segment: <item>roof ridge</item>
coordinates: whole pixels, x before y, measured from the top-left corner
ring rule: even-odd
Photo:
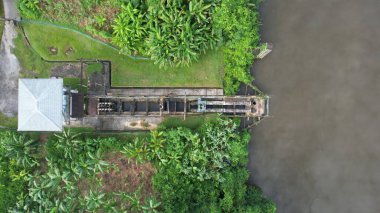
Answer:
[[[44,114],[39,110],[37,110],[37,112],[52,124],[58,129],[61,129],[58,125],[47,116]]]

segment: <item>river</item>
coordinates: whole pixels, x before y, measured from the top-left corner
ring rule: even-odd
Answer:
[[[250,181],[260,186],[266,195],[274,200],[278,207],[278,212],[295,213],[302,212],[358,212],[365,213],[380,212],[380,146],[380,0],[266,0],[261,6],[262,22],[262,40],[274,43],[274,49],[272,53],[254,65],[253,74],[260,89],[271,96],[270,116],[253,129],[250,151],[250,160],[249,169],[251,173]]]

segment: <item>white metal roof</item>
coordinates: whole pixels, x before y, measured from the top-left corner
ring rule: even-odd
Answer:
[[[62,131],[63,121],[63,99],[62,95],[63,89],[63,79],[19,79],[18,113],[18,131]]]

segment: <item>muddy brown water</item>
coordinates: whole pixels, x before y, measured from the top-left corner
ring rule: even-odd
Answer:
[[[271,117],[265,120],[253,130],[252,142],[250,146],[250,160],[251,182],[260,186],[266,195],[273,199],[278,205],[278,212],[295,213],[302,212],[320,212],[324,213],[355,212],[367,213],[380,212],[380,55],[380,0],[266,0],[262,5],[261,11],[263,24],[262,29],[263,41],[271,41],[274,45],[274,51],[264,59],[255,64],[253,70],[258,86],[271,96]]]

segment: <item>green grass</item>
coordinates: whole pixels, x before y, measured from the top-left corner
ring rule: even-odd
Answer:
[[[100,63],[92,63],[88,64],[86,71],[87,74],[91,74],[95,72],[99,72],[102,71],[102,64]]]
[[[34,49],[44,58],[50,60],[75,60],[81,58],[87,58],[108,60],[112,60],[112,86],[119,87],[215,87],[222,88],[223,76],[223,59],[221,51],[211,51],[204,55],[202,55],[200,60],[189,67],[173,68],[161,69],[150,60],[135,60],[123,55],[119,55],[118,51],[102,43],[78,33],[74,31],[64,29],[48,25],[48,26],[35,23],[25,23],[24,26],[26,33]],[[50,50],[51,46],[57,48],[59,52],[55,55],[51,55]],[[66,50],[71,47],[75,50],[70,54],[65,54]],[[35,65],[36,69],[43,67]]]
[[[38,54],[32,51],[32,49],[26,46],[23,36],[22,36],[20,31],[18,31],[18,35],[16,39],[14,39],[15,48],[12,50],[13,52],[16,56],[19,61],[21,66],[24,71],[31,71],[35,73],[38,77],[42,78],[46,78],[50,77],[50,70],[53,66],[52,64],[44,62]],[[32,75],[28,72],[20,72],[21,77],[29,78],[34,76]]]
[[[70,87],[72,89],[76,90],[81,91],[81,87],[80,84],[81,86],[80,78],[63,78],[63,82],[64,86]],[[85,86],[86,82],[86,79],[83,79],[83,84],[82,89],[83,93],[87,93],[87,87]]]
[[[193,130],[197,129],[203,124],[207,121],[211,121],[216,119],[217,117],[217,115],[209,114],[211,115],[205,115],[187,116],[185,121],[183,118],[184,117],[169,117],[164,120],[160,125],[161,126],[168,128],[187,127],[185,128],[193,129]]]
[[[3,114],[0,111],[0,126],[3,127],[12,129],[16,129],[17,128],[18,120],[17,122],[17,117],[8,117]]]

